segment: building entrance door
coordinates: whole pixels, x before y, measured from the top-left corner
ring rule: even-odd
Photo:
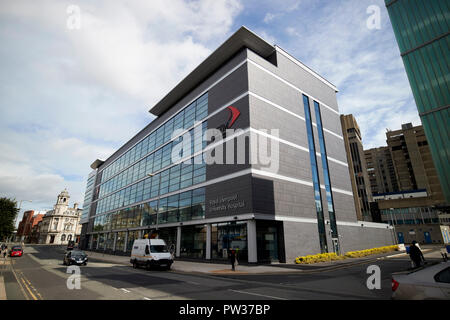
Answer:
[[[424,232],[424,239],[426,244],[431,244],[432,242],[431,236],[429,232]]]
[[[404,243],[404,237],[403,232],[398,232],[398,243]]]
[[[280,248],[279,244],[281,239],[280,234],[280,230],[279,224],[267,221],[261,221],[257,220],[257,256],[258,262],[280,262]]]
[[[50,242],[48,243],[53,244],[55,239],[55,235],[51,235],[50,238]]]

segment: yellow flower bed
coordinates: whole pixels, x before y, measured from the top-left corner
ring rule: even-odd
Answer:
[[[376,254],[384,253],[398,250],[398,246],[396,245],[391,245],[393,246],[388,246],[370,249],[368,249],[356,251],[346,252],[345,257],[351,258],[355,258],[364,257],[369,255]]]
[[[368,255],[384,253],[398,250],[398,245],[391,245],[393,246],[388,246],[370,249],[355,251],[347,252],[344,256],[339,256],[335,253],[327,253],[311,255],[304,256],[300,256],[295,259],[296,264],[308,264],[338,260],[349,258],[353,258],[364,257]]]
[[[310,264],[314,263],[331,261],[336,260],[344,259],[344,257],[343,256],[339,256],[335,253],[322,253],[324,254],[306,255],[308,256],[297,257],[295,261],[296,261],[297,264]]]

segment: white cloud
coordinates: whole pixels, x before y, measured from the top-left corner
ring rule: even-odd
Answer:
[[[267,13],[264,18],[263,21],[266,23],[268,23],[272,21],[276,16],[276,14],[271,13]]]
[[[18,0],[2,2],[0,9],[0,67],[2,71],[0,78],[0,194],[19,199],[33,199],[33,204],[23,203],[29,209],[42,209],[51,208],[59,192],[67,186],[73,201],[82,202],[89,164],[97,158],[106,158],[154,118],[146,112],[187,74],[191,71],[219,44],[229,35],[235,18],[243,8],[238,0],[172,1],[153,0],[149,1],[80,1],[72,2],[43,0],[38,3]],[[67,29],[67,7],[74,4],[81,8],[81,30]]]
[[[298,10],[303,10],[301,17],[291,15],[284,17],[277,35],[282,32],[286,36],[277,38],[283,41],[282,46],[338,87],[340,91],[337,95],[341,113],[354,114],[362,131],[365,148],[385,145],[385,128],[399,129],[402,123],[411,122],[417,125],[421,124],[390,22],[383,1],[379,0],[371,0],[357,1],[347,0],[336,2],[327,2],[327,6],[303,6]],[[371,30],[367,28],[366,21],[369,16],[366,11],[367,7],[374,4],[382,8],[381,30]]]

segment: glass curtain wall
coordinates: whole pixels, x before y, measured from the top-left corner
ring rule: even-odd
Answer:
[[[238,261],[248,261],[247,236],[247,222],[229,222],[227,223],[211,224],[211,255],[212,259],[221,260],[227,260],[229,251],[231,249],[235,249],[237,254]]]
[[[190,258],[198,258],[202,259],[206,258],[206,225],[196,225],[194,226],[186,226],[182,227],[181,235],[180,248],[180,253],[181,257]]]

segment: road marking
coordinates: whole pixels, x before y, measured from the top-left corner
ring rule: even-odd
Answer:
[[[400,254],[396,254],[383,257],[377,258],[381,260],[382,259],[388,259],[401,256],[406,256],[409,254],[403,253],[398,253]]]
[[[129,293],[132,292],[123,288],[119,289],[123,291],[126,293]]]
[[[19,280],[15,271],[13,267],[12,268],[13,263],[11,263],[11,269],[16,280],[21,290],[23,295],[26,299],[26,300],[30,300],[30,299],[26,293],[23,287],[23,286]]]
[[[34,300],[38,300],[35,295],[34,295],[29,287],[28,287],[23,278],[21,278],[22,281],[25,287],[28,291]]]
[[[265,297],[273,299],[282,300],[288,300],[288,299],[272,296],[265,295],[254,293],[253,293],[242,291],[230,289],[228,290],[231,291],[245,294],[259,296]]]
[[[25,289],[24,291],[24,287],[29,293],[31,297],[35,300],[43,300],[43,297],[27,278],[25,276],[23,272],[19,270],[15,271],[13,265],[15,265],[15,261],[11,260],[11,269],[22,292],[24,296],[27,300],[30,300],[29,296],[27,295]],[[33,255],[28,255],[31,256]]]
[[[152,299],[145,297],[142,299],[147,300],[152,300]]]

